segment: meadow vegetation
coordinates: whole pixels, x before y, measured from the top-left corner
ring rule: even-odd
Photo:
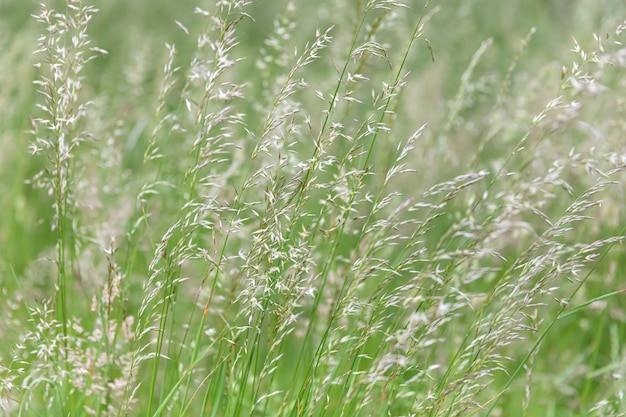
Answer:
[[[439,0],[265,1],[228,0],[132,1],[50,0],[40,4],[8,0],[0,4],[0,258],[0,411],[7,416],[601,416],[626,416],[626,296],[624,235],[626,214],[626,5],[617,0]]]

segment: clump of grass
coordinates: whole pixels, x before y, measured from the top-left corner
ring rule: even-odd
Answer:
[[[623,23],[607,39],[596,35],[592,52],[574,42],[575,61],[561,70],[529,75],[517,69],[532,44],[533,28],[502,76],[475,76],[493,41],[482,42],[460,77],[458,91],[433,124],[420,116],[414,86],[425,83],[410,69],[441,60],[429,23],[440,10],[428,1],[419,6],[398,1],[376,0],[336,6],[334,22],[300,37],[299,2],[287,0],[258,51],[253,53],[254,5],[242,0],[225,0],[198,7],[173,24],[194,47],[166,43],[158,82],[141,86],[141,70],[127,81],[129,103],[135,103],[137,91],[155,90],[140,108],[117,109],[125,91],[91,90],[89,67],[108,55],[88,35],[98,10],[83,1],[68,1],[61,13],[44,6],[34,18],[41,24],[36,81],[40,103],[33,111],[30,148],[42,169],[27,181],[49,197],[47,221],[55,240],[28,269],[14,276],[15,284],[5,291],[7,316],[0,334],[17,334],[10,351],[2,350],[0,404],[7,415],[366,416],[532,415],[544,409],[617,416],[622,408],[623,350],[619,343],[624,320],[619,315],[619,273],[625,160],[621,116],[624,68]],[[576,381],[563,388],[564,371],[551,369],[557,355],[577,366]],[[557,338],[576,340],[578,314],[585,339],[592,338],[592,347],[568,346]],[[592,323],[610,321],[610,349],[603,344],[604,329]],[[603,389],[593,388],[593,381],[610,373]]]

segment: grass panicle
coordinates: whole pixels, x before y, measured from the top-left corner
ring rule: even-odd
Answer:
[[[15,35],[16,45],[28,44],[35,54],[31,57],[0,47],[0,87],[14,77],[8,68],[31,68],[0,89],[1,171],[18,179],[3,186],[0,196],[9,213],[0,228],[2,296],[0,334],[7,341],[0,350],[0,408],[2,415],[141,416],[423,416],[623,415],[624,331],[624,222],[626,150],[624,143],[624,22],[614,21],[624,7],[604,15],[590,0],[573,0],[564,24],[549,4],[518,15],[520,23],[507,25],[511,8],[462,2],[374,0],[337,3],[289,0],[273,3],[236,0],[136,3],[113,1],[95,8],[89,0],[46,2]],[[557,38],[566,25],[576,35],[570,44]],[[594,27],[585,16],[598,16]]]

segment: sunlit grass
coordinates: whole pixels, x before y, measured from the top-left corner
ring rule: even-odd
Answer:
[[[624,7],[618,3],[598,7],[594,2],[421,2],[374,1],[261,3],[230,0],[213,2],[133,3],[54,2],[29,11],[30,4],[3,6],[13,16],[14,37],[0,51],[1,169],[4,180],[0,199],[7,212],[0,222],[2,289],[0,404],[5,415],[140,416],[440,416],[623,415],[624,268],[624,113]]]

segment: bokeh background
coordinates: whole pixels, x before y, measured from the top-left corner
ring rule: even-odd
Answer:
[[[399,117],[413,122],[397,132],[402,137],[426,122],[431,128],[427,135],[428,149],[413,162],[423,167],[421,181],[427,184],[468,171],[473,164],[489,166],[492,157],[527,130],[529,122],[548,102],[560,95],[564,66],[569,69],[576,56],[572,51],[575,38],[584,49],[597,47],[592,34],[608,39],[626,18],[626,2],[619,0],[433,0],[423,36],[408,59],[410,85],[402,95]],[[36,106],[40,99],[32,82],[37,76],[32,53],[43,29],[30,15],[38,12],[38,2],[27,0],[0,0],[0,249],[0,282],[5,295],[12,295],[18,286],[34,299],[50,297],[53,286],[41,271],[31,272],[38,259],[48,254],[56,239],[49,226],[50,200],[44,191],[33,188],[27,181],[41,169],[43,161],[28,154],[30,118],[37,113]],[[195,41],[176,25],[177,20],[196,33],[204,21],[192,13],[195,5],[203,5],[201,0],[110,0],[93,2],[100,10],[88,32],[93,44],[109,52],[85,68],[85,95],[95,98],[97,109],[106,115],[104,131],[120,123],[123,154],[122,176],[140,175],[148,120],[152,117],[167,53],[165,43],[175,44],[181,61],[190,58],[196,49]],[[561,321],[544,343],[542,354],[535,360],[546,372],[538,375],[541,394],[532,415],[570,415],[571,410],[585,410],[593,401],[608,394],[609,378],[621,378],[626,359],[622,341],[626,339],[626,301],[619,295],[580,316]],[[307,80],[325,85],[327,72],[315,73],[316,66],[334,65],[333,53],[340,56],[354,22],[356,1],[296,0],[297,27],[290,42],[297,48],[313,38],[316,29],[335,25],[337,48],[308,69]],[[255,70],[255,61],[286,2],[278,0],[253,1],[248,10],[253,19],[245,19],[237,29],[241,46],[235,54],[246,58],[237,69],[239,80]],[[595,119],[623,129],[626,112],[621,94],[626,90],[621,74],[608,68],[609,100],[587,106],[581,120],[592,124]],[[575,126],[556,136],[560,141],[548,150],[557,156],[571,149],[608,148],[626,152],[626,138],[612,138],[610,143]],[[600,268],[605,279],[590,282],[581,295],[581,302],[621,288],[626,264],[623,247],[612,261]],[[597,229],[615,235],[626,222],[624,194],[617,190],[595,224]],[[502,112],[493,112],[495,101],[513,61],[516,65],[508,84],[507,102]],[[401,49],[408,34],[402,25],[388,29],[385,41],[392,49],[396,41]],[[491,127],[502,133],[503,139],[477,154]],[[476,52],[491,39],[471,72],[469,85],[463,85],[463,76]],[[414,21],[424,5],[416,1],[400,19]],[[252,85],[248,93],[251,101],[264,95],[263,85]],[[521,402],[520,389],[508,399],[512,405]],[[415,188],[415,183],[397,184],[406,193]],[[63,8],[63,2],[49,1],[51,7]],[[592,373],[585,365],[592,361],[597,367]],[[32,276],[36,283],[15,282]],[[440,225],[442,235],[448,224]],[[603,364],[613,364],[602,372]]]

